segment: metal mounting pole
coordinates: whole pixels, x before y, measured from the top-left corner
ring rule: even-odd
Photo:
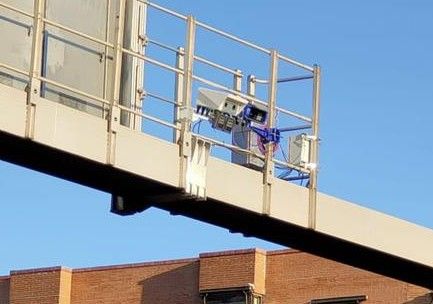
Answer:
[[[32,43],[32,49],[30,66],[29,77],[29,83],[27,87],[27,104],[26,123],[25,136],[32,139],[34,136],[34,129],[36,105],[37,98],[40,98],[41,83],[40,79],[41,73],[42,51],[43,39],[43,14],[45,7],[45,0],[35,0],[34,3],[33,36]]]
[[[125,21],[126,0],[119,0],[119,10],[116,16],[117,21],[116,26],[115,35],[114,58],[114,74],[112,86],[113,86],[113,95],[111,100],[108,124],[108,132],[107,155],[107,163],[113,165],[115,161],[115,148],[117,131],[120,124],[120,112],[119,103],[120,99],[121,77],[123,50],[123,40]]]
[[[271,129],[275,127],[276,99],[277,82],[278,74],[278,54],[276,50],[271,50],[270,59],[270,72],[268,88],[268,115],[267,128]],[[266,145],[265,164],[264,162],[263,181],[264,186],[263,193],[263,212],[266,216],[270,214],[271,195],[271,186],[273,181],[274,175],[274,164],[273,160],[274,148],[274,143],[270,142]]]
[[[187,21],[186,44],[183,69],[184,73],[183,78],[183,85],[182,89],[183,93],[183,99],[179,109],[180,111],[181,129],[179,141],[180,153],[181,160],[180,163],[180,187],[184,189],[188,193],[190,192],[187,180],[187,169],[189,160],[192,154],[192,137],[191,133],[192,113],[192,94],[193,72],[193,67],[195,43],[196,26],[196,22],[193,16],[188,16]]]
[[[308,225],[310,229],[316,229],[317,196],[317,184],[318,162],[318,155],[319,133],[319,122],[320,100],[320,90],[321,70],[319,66],[315,65],[313,73],[314,77],[313,78],[314,82],[313,87],[313,102],[312,125],[312,132],[310,154],[310,161],[309,159],[310,167],[309,196],[309,218]]]

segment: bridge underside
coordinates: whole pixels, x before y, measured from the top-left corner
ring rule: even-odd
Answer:
[[[294,225],[210,199],[205,202],[198,202],[182,198],[182,192],[151,180],[108,166],[85,159],[63,151],[58,150],[2,132],[0,132],[0,139],[1,145],[0,156],[2,160],[68,180],[106,192],[132,194],[126,200],[131,203],[130,208],[140,211],[152,206],[166,210],[175,215],[181,215],[226,228],[235,233],[239,232],[247,236],[253,236],[350,265],[428,288],[433,288],[433,268],[382,252]],[[175,199],[170,202],[149,201],[149,197],[161,196],[161,193],[167,193]]]
[[[433,288],[433,257],[430,252],[433,244],[433,231],[323,194],[318,195],[317,226],[315,230],[308,229],[308,199],[307,189],[278,180],[274,182],[270,215],[262,215],[262,179],[259,173],[221,160],[210,158],[207,171],[207,201],[197,201],[185,195],[179,187],[179,155],[177,145],[122,127],[117,131],[116,160],[111,166],[106,163],[106,121],[42,98],[37,101],[33,139],[26,139],[24,135],[26,111],[26,100],[23,92],[7,87],[0,86],[0,159],[103,191],[123,196],[130,212],[141,211],[152,206],[228,229],[233,232],[256,237],[287,246],[428,288]],[[224,184],[220,179],[224,175]]]

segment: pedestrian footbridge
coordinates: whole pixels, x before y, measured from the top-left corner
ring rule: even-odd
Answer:
[[[249,236],[253,236],[403,280],[429,288],[433,288],[433,231],[317,191],[320,67],[307,65],[212,27],[195,19],[143,0],[109,0],[99,7],[89,0],[70,2],[66,8],[57,4],[60,0],[0,1],[0,30],[12,43],[0,46],[0,159],[113,194],[112,211],[121,215],[130,215],[152,206],[219,226]],[[267,118],[260,130],[287,130],[296,134],[277,140],[262,141],[256,133],[236,121],[240,116],[229,116],[222,108],[212,109],[213,116],[205,117],[196,113],[202,87],[214,90],[216,99],[221,98],[223,106],[251,106],[266,113]],[[196,47],[212,40],[199,41],[206,33],[255,52],[251,57],[235,58],[240,65],[216,62],[198,53],[206,49]],[[157,14],[167,15],[181,24],[182,43],[172,46],[153,38],[150,23]],[[284,93],[285,86],[301,82],[301,91],[310,93],[308,102],[294,112],[285,98],[302,98],[303,93]],[[301,162],[287,148],[296,136],[306,137],[307,156],[300,153]],[[64,16],[84,13],[95,13],[95,18],[78,18],[79,22]],[[266,68],[257,66],[261,59]],[[210,51],[210,56],[219,57]]]

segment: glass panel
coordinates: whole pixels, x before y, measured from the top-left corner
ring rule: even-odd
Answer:
[[[242,291],[238,292],[226,292],[213,294],[209,294],[206,299],[206,303],[209,304],[246,304],[246,300],[245,295]]]
[[[2,43],[0,43],[0,62],[8,65],[14,68],[29,72],[32,40],[33,30],[32,32],[33,19],[5,8],[0,8],[0,30],[2,39]],[[4,68],[0,68],[0,83],[20,89],[24,90],[28,81],[28,77],[24,75],[16,73]],[[6,4],[33,14],[33,0],[2,0],[2,2]]]
[[[261,304],[262,302],[262,298],[258,296],[253,296],[252,303],[253,304]]]

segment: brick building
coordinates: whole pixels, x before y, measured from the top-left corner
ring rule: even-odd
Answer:
[[[58,267],[28,270],[11,271],[9,276],[0,277],[0,304],[112,304],[116,303],[145,304],[204,304],[243,304],[247,303],[256,304],[313,304],[326,303],[353,304],[357,303],[410,304],[427,304],[433,301],[429,290],[362,270],[294,250],[266,251],[255,249],[200,254],[198,258],[135,264],[77,269]]]

